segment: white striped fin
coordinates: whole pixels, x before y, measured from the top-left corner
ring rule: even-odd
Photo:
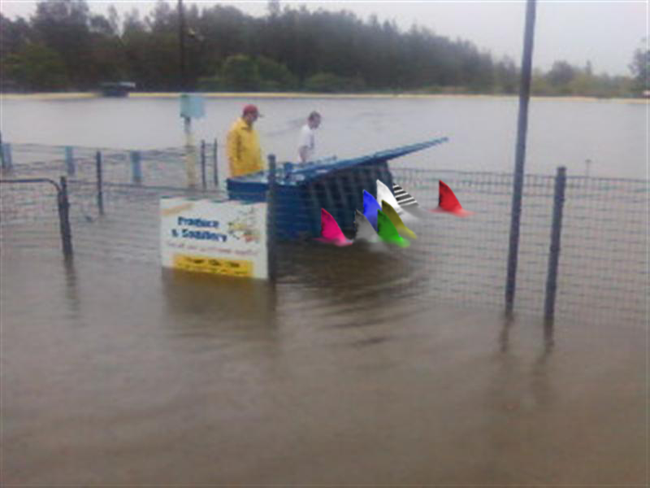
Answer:
[[[393,192],[397,201],[399,205],[403,207],[416,205],[417,207],[418,203],[417,200],[413,197],[407,192],[398,184],[394,183],[393,186]]]

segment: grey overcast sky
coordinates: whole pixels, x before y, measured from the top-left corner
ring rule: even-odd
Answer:
[[[535,66],[547,70],[555,60],[565,60],[579,66],[590,60],[596,73],[607,72],[611,74],[628,74],[633,51],[643,43],[647,45],[650,0],[538,0],[534,60]],[[403,31],[415,24],[428,27],[436,33],[453,39],[462,38],[473,42],[481,49],[489,50],[497,58],[507,54],[519,64],[521,54],[526,1],[520,0],[473,0],[385,1],[381,0],[315,1],[281,1],[282,6],[306,5],[308,9],[348,10],[365,20],[374,13],[380,21],[394,20]],[[156,1],[111,0],[87,0],[92,11],[104,14],[110,4],[114,4],[121,14],[136,7],[143,16],[155,5]],[[251,15],[260,16],[266,13],[267,0],[236,1],[184,0],[185,4],[197,4],[201,7],[220,3],[234,6]],[[29,17],[34,11],[37,2],[30,0],[0,0],[0,12],[11,18],[18,16]],[[177,0],[166,0],[173,5]]]

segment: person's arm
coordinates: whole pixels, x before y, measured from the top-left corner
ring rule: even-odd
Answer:
[[[309,153],[309,134],[307,130],[303,127],[300,133],[298,145],[298,152],[300,160],[303,163],[307,162]]]
[[[227,141],[227,154],[230,168],[231,176],[235,176],[237,172],[237,169],[241,168],[241,164],[240,155],[241,154],[240,147],[241,141],[238,132],[234,129],[228,132]]]
[[[251,157],[257,160],[257,166],[260,170],[264,170],[267,166],[264,161],[262,157],[262,153],[259,136],[257,132],[253,129],[251,136],[251,141],[250,139],[251,147]],[[254,159],[251,163],[255,163]]]
[[[303,145],[299,147],[299,153],[300,161],[303,163],[307,162],[308,156],[308,152],[309,148],[306,146]]]

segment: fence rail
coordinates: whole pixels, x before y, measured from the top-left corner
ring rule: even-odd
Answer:
[[[67,184],[66,178],[62,176],[58,184],[54,181],[48,178],[0,179],[0,184],[11,185],[29,185],[50,184],[56,189],[56,198],[58,213],[59,226],[63,252],[64,256],[68,259],[72,257],[73,253],[72,239],[70,227],[69,212],[70,204],[69,204]],[[4,206],[0,204],[0,222],[2,219]]]

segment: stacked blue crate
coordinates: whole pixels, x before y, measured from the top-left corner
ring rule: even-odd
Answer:
[[[439,138],[420,143],[387,150],[360,157],[343,160],[332,158],[301,164],[284,163],[276,170],[277,190],[277,212],[276,216],[277,234],[280,239],[287,240],[316,237],[320,234],[320,209],[324,208],[335,218],[344,232],[351,236],[354,232],[355,209],[363,209],[363,189],[376,196],[376,180],[380,180],[391,189],[393,182],[387,161],[446,142],[448,138]],[[247,175],[228,179],[227,184],[230,199],[254,202],[265,201],[268,188],[268,172],[258,172]]]

